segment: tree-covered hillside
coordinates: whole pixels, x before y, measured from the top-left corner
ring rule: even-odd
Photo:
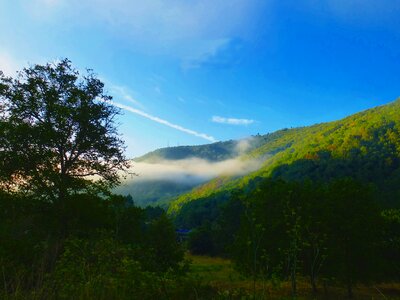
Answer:
[[[307,127],[282,130],[262,137],[266,142],[245,155],[250,158],[268,157],[259,170],[240,178],[217,178],[175,199],[170,206],[170,212],[175,213],[186,203],[216,194],[229,193],[238,189],[250,190],[265,178],[270,178],[301,181],[307,180],[326,181],[347,176],[366,182],[374,183],[380,191],[381,201],[387,204],[396,204],[400,198],[400,99],[389,104],[364,111],[338,121],[319,124]]]
[[[157,205],[167,206],[167,204],[171,199],[189,191],[197,185],[196,182],[192,183],[177,182],[173,181],[164,180],[158,179],[160,180],[154,179],[156,180],[149,180],[143,181],[133,182],[126,184],[120,186],[115,189],[115,193],[125,195],[130,195],[133,197],[135,204],[141,207],[150,206],[154,204]]]
[[[141,162],[154,163],[167,160],[181,160],[195,157],[196,158],[202,159],[213,162],[221,161],[236,157],[241,154],[247,153],[257,148],[265,143],[265,136],[257,135],[241,140],[232,140],[210,144],[193,146],[182,146],[162,148],[148,153],[140,157],[134,159],[135,162]]]
[[[185,160],[196,159],[200,168],[204,168],[203,162],[210,164],[221,162],[244,156],[270,141],[271,137],[276,135],[256,135],[247,138],[222,142],[218,142],[211,144],[192,146],[181,146],[157,149],[133,160],[133,171],[139,176],[135,178],[130,178],[115,190],[116,193],[127,195],[132,195],[136,204],[140,206],[144,206],[156,204],[167,205],[171,199],[188,192],[194,188],[210,180],[211,177],[200,174],[185,174],[186,180],[183,181],[172,174],[168,176],[152,178],[143,178],[141,170],[142,163],[148,166],[153,165],[154,169],[167,167]],[[184,166],[181,171],[184,172]]]

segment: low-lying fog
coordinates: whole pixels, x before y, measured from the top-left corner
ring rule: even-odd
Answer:
[[[164,160],[157,163],[133,162],[130,171],[138,175],[136,176],[130,176],[125,180],[124,184],[134,183],[138,183],[142,181],[159,181],[161,180],[166,181],[179,182],[185,184],[190,184],[203,182],[222,175],[233,176],[241,176],[256,170],[261,167],[263,160],[260,159],[254,160],[230,159],[218,162],[211,162],[203,159],[193,158],[188,159],[178,160]]]

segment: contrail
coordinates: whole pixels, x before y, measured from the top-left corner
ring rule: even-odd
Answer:
[[[140,110],[123,104],[112,101],[110,101],[112,104],[120,108],[125,110],[136,114],[146,118],[153,121],[164,125],[172,128],[186,133],[194,136],[199,137],[211,142],[216,142],[215,138],[209,135],[202,133],[197,132],[193,130],[185,128],[181,126],[171,123],[168,121],[152,115]]]

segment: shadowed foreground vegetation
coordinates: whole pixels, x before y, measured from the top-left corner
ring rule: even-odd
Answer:
[[[21,197],[11,196],[3,193],[0,198],[1,207],[0,236],[2,241],[0,245],[2,281],[0,298],[5,299],[250,299],[288,299],[292,297],[292,284],[289,270],[276,269],[269,275],[263,271],[266,265],[263,256],[256,257],[257,269],[255,273],[247,259],[255,259],[248,253],[236,255],[252,249],[252,241],[242,237],[242,232],[235,234],[235,248],[214,255],[230,256],[231,259],[206,256],[184,255],[184,245],[178,243],[174,225],[161,209],[153,208],[142,209],[134,206],[129,198],[118,196],[101,198],[85,195],[69,199],[64,212],[51,204],[38,203]],[[339,299],[347,297],[347,288],[336,268],[325,271],[323,266],[316,282],[317,291],[313,292],[309,274],[301,268],[306,264],[305,255],[310,246],[304,244],[299,251],[296,285],[297,299]],[[397,283],[398,261],[394,256],[388,263],[393,273],[385,272],[384,265],[368,270],[368,280],[356,272],[352,292],[354,299],[399,299],[400,287]],[[384,260],[389,253],[375,257],[361,257],[366,266],[372,268],[367,259]],[[188,241],[189,247],[202,236],[194,231]],[[62,215],[68,216],[68,231],[60,230],[64,227],[60,222]],[[340,265],[341,255],[332,258]],[[248,225],[243,224],[241,230],[249,230]],[[280,255],[285,259],[287,252],[283,251]],[[261,254],[265,249],[264,243],[260,248]],[[372,242],[369,236],[364,243]],[[335,271],[335,277],[328,274]],[[206,233],[214,235],[215,231]]]
[[[236,271],[253,281],[253,293],[257,292],[260,282],[271,283],[290,282],[292,297],[299,296],[306,282],[311,292],[317,295],[324,293],[331,287],[345,289],[348,297],[352,298],[358,286],[375,287],[380,283],[398,282],[400,273],[400,210],[384,207],[376,201],[376,190],[373,186],[362,184],[348,177],[325,184],[314,183],[309,181],[302,183],[279,180],[265,180],[251,193],[238,192],[227,199],[203,199],[202,205],[189,205],[176,217],[175,222],[182,227],[192,228],[188,238],[188,247],[193,254],[231,258]]]
[[[206,296],[214,290],[205,286],[186,275],[188,266],[183,257],[183,249],[177,241],[174,226],[162,210],[136,208],[127,198],[116,196],[105,198],[82,195],[69,198],[63,210],[56,206],[2,193],[0,197],[0,260],[2,280],[0,291],[0,299],[178,299],[195,298],[195,292]],[[68,220],[66,230],[61,220]]]
[[[190,274],[209,285],[218,291],[218,297],[221,299],[251,299],[253,296],[253,284],[252,280],[243,276],[236,270],[235,266],[230,260],[217,257],[199,256],[187,254],[186,258],[191,261]],[[382,283],[371,286],[359,285],[354,290],[354,299],[400,299],[400,285],[397,283]],[[256,299],[292,299],[291,294],[291,286],[290,282],[277,280],[265,281],[258,280],[256,284]],[[326,291],[322,289],[320,293],[313,293],[307,278],[299,278],[297,299],[343,299],[347,298],[347,290],[342,286],[332,285],[326,287]]]

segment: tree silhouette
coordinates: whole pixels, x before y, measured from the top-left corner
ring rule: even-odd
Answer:
[[[104,85],[90,70],[82,77],[67,58],[58,62],[44,65],[34,65],[19,72],[16,78],[5,77],[0,71],[0,184],[10,190],[16,190],[31,193],[52,202],[61,201],[71,193],[105,190],[118,184],[120,179],[119,171],[129,167],[124,155],[124,144],[117,133],[115,118],[120,111],[109,102],[113,98],[104,93]]]

